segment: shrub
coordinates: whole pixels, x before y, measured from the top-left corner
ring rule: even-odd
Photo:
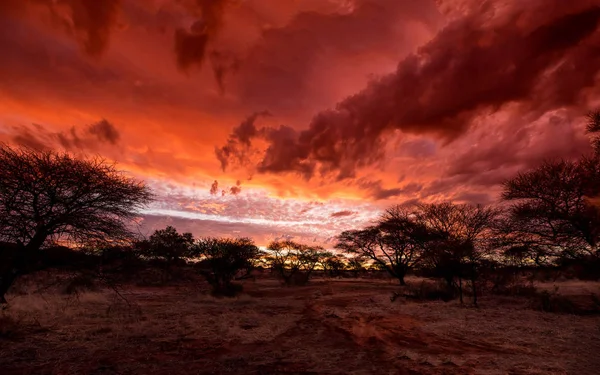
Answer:
[[[252,240],[248,238],[233,239],[221,238],[206,238],[198,241],[193,248],[194,255],[202,259],[196,266],[199,272],[211,285],[213,289],[213,294],[227,296],[233,296],[242,290],[241,285],[231,283],[234,280],[249,277],[254,266],[255,261],[259,255],[259,250]]]
[[[303,285],[308,282],[312,273],[321,259],[323,253],[323,248],[319,247],[313,247],[291,241],[276,241],[269,244],[268,250],[271,252],[264,257],[271,268],[285,284],[289,286],[296,285]]]

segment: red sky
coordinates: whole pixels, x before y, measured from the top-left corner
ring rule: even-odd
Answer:
[[[260,245],[283,236],[324,244],[340,231],[360,226],[377,216],[382,208],[397,202],[448,200],[485,204],[496,201],[502,180],[547,158],[576,156],[589,148],[584,132],[585,113],[600,106],[600,0],[173,0],[0,0],[0,141],[37,147],[62,147],[72,152],[105,156],[154,188],[158,199],[143,215],[144,232],[169,224],[198,235],[253,236]]]

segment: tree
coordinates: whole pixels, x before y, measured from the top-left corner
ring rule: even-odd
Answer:
[[[348,258],[347,261],[347,269],[352,272],[352,274],[355,278],[359,277],[359,275],[365,271],[365,266],[366,258],[363,256],[359,254],[355,254],[355,255]]]
[[[600,111],[596,110],[588,114],[587,132],[591,137],[591,142],[594,149],[595,154],[600,154],[600,135],[599,137],[600,129]]]
[[[101,158],[77,158],[67,153],[52,151],[38,151],[26,148],[17,149],[5,145],[0,147],[0,240],[17,245],[1,249],[2,265],[0,271],[0,302],[5,303],[5,294],[18,277],[33,270],[38,255],[45,245],[53,241],[59,241],[70,244],[81,244],[89,242],[109,242],[116,243],[130,240],[132,236],[130,229],[131,220],[137,216],[139,210],[151,200],[152,194],[145,184],[128,176]]]
[[[239,290],[232,283],[233,280],[243,278],[249,275],[254,267],[255,262],[260,255],[260,251],[251,239],[247,238],[232,239],[226,238],[204,238],[197,241],[192,250],[193,254],[201,259],[199,266],[200,272],[211,285],[215,294],[234,295]]]
[[[145,244],[146,250],[144,255],[162,260],[168,268],[182,261],[182,259],[190,257],[192,247],[194,244],[194,238],[192,234],[188,232],[179,234],[175,228],[171,226],[167,226],[165,229],[157,230],[151,235],[146,245]]]
[[[492,207],[485,207],[480,205],[456,204],[449,202],[430,204],[421,204],[416,212],[417,217],[434,233],[438,233],[438,237],[423,256],[424,264],[432,267],[437,274],[445,279],[449,286],[457,286],[459,291],[461,303],[462,303],[463,279],[470,280],[473,292],[473,302],[477,306],[477,280],[480,275],[480,270],[490,252],[493,238],[493,229],[496,225],[496,221],[501,211]],[[459,279],[457,285],[455,279]]]
[[[509,244],[533,250],[537,259],[546,258],[554,262],[560,258],[575,259],[590,256],[596,258],[600,256],[598,245],[600,240],[600,207],[589,198],[596,197],[600,191],[600,165],[597,155],[573,161],[563,160],[546,162],[531,171],[524,172],[505,182],[502,197],[505,201],[513,202],[509,212],[509,217],[504,226],[503,231]]]
[[[326,276],[332,277],[336,277],[341,276],[343,272],[346,268],[346,265],[341,257],[333,253],[328,251],[321,254],[319,263],[323,270]]]
[[[286,285],[305,284],[310,278],[312,272],[320,261],[323,252],[323,248],[318,246],[309,246],[288,240],[283,241],[275,241],[270,244],[267,249],[269,253],[267,256],[267,261],[273,271],[277,272]]]
[[[410,208],[402,206],[392,206],[382,215],[376,225],[360,230],[345,231],[338,238],[337,248],[351,254],[357,254],[368,258],[374,261],[376,266],[386,271],[393,277],[398,279],[400,285],[405,285],[405,276],[420,260],[422,254],[430,242],[436,239],[437,235],[423,224]]]

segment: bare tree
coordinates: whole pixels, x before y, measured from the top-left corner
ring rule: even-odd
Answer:
[[[419,220],[419,216],[414,213],[412,209],[402,206],[392,206],[382,215],[376,225],[360,230],[345,231],[338,238],[337,248],[348,253],[361,255],[374,261],[375,265],[388,272],[392,277],[397,278],[401,285],[405,285],[405,276],[420,260],[422,254],[430,243],[439,237]]]
[[[70,244],[80,244],[88,242],[109,242],[116,243],[131,239],[130,225],[140,209],[151,200],[152,194],[144,184],[128,176],[101,158],[79,159],[67,153],[51,151],[39,151],[23,148],[19,149],[0,145],[0,240],[16,245],[1,250],[2,265],[0,269],[0,302],[5,303],[4,295],[19,276],[31,271],[40,250],[51,241],[60,241]]]
[[[287,240],[285,241],[277,241],[270,243],[267,249],[269,253],[266,255],[267,261],[273,271],[277,272],[286,285],[305,284],[310,278],[311,274],[318,264],[324,251],[323,247],[315,246],[310,246]]]
[[[589,199],[596,196],[600,191],[600,165],[596,156],[592,157],[584,157],[576,161],[547,161],[535,169],[518,175],[504,184],[503,200],[512,202],[509,219],[505,225],[504,232],[510,242],[517,246],[525,247],[534,251],[536,258],[548,258],[553,261],[559,258],[574,259],[586,256],[600,257],[598,246],[600,238],[600,207]]]
[[[192,250],[193,255],[201,259],[198,266],[200,272],[213,287],[213,294],[234,296],[238,289],[232,284],[233,280],[247,277],[254,267],[255,262],[261,253],[258,248],[251,239],[247,238],[232,239],[226,238],[204,238],[197,241]]]
[[[448,284],[458,286],[461,301],[462,303],[463,279],[470,280],[473,292],[473,302],[477,306],[477,280],[480,275],[480,267],[491,250],[493,233],[500,210],[496,208],[463,204],[456,204],[449,202],[432,204],[421,204],[416,214],[425,225],[436,233],[441,234],[440,238],[429,248],[424,256],[424,262],[429,263]],[[459,279],[456,285],[455,279]]]

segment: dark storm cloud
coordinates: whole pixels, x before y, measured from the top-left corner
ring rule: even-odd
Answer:
[[[258,129],[255,124],[256,120],[260,117],[265,116],[269,116],[269,112],[257,112],[245,119],[239,126],[235,128],[231,136],[226,145],[215,149],[216,158],[220,161],[221,166],[224,171],[231,165],[237,166],[244,166],[248,164],[248,160],[252,151],[252,139],[264,136],[268,129],[264,128]]]
[[[219,190],[218,186],[218,182],[216,179],[211,185],[210,189],[210,193],[211,195],[215,195],[217,194]]]
[[[67,150],[95,150],[98,144],[107,143],[113,146],[118,144],[120,137],[120,133],[114,125],[103,118],[102,120],[82,128],[72,127],[67,131],[53,132],[48,130],[42,125],[34,124],[30,127],[23,126],[19,127],[13,127],[11,130],[13,142],[25,146],[37,149],[54,148],[58,145]]]
[[[242,165],[254,139],[267,140],[268,147],[261,160],[256,163],[256,171],[265,173],[296,172],[309,179],[316,174],[335,173],[339,179],[353,177],[357,168],[372,165],[381,160],[387,135],[395,129],[410,133],[435,135],[447,141],[455,139],[468,130],[473,119],[483,113],[497,111],[508,103],[518,103],[520,111],[532,118],[554,109],[579,105],[581,92],[594,84],[594,78],[600,69],[598,21],[600,17],[600,7],[593,1],[566,2],[561,0],[543,1],[539,0],[514,4],[495,17],[496,8],[488,7],[487,12],[469,15],[448,25],[429,43],[400,63],[395,73],[375,80],[362,91],[342,101],[333,109],[319,113],[312,120],[307,129],[300,131],[284,126],[277,128],[254,128],[249,140],[239,136],[240,127],[235,129],[219,158],[224,168],[233,160]],[[382,191],[382,196],[396,196],[396,191]]]
[[[339,211],[331,214],[330,217],[335,218],[352,216],[356,214],[356,212],[347,210],[343,210],[345,211]]]
[[[96,136],[99,140],[107,142],[111,144],[116,145],[120,139],[120,135],[118,131],[113,124],[104,119],[92,125],[86,130],[91,134]]]
[[[430,27],[440,22],[440,16],[431,0],[361,0],[352,2],[353,8],[351,12],[341,12],[322,13],[310,11],[299,13],[287,24],[281,27],[265,29],[260,39],[241,63],[238,87],[239,95],[250,105],[261,108],[267,106],[274,111],[289,110],[296,111],[307,106],[306,102],[312,96],[319,95],[322,90],[314,81],[313,73],[317,70],[331,70],[332,60],[341,65],[362,55],[382,51],[395,56],[402,53],[407,53],[413,47],[411,38],[415,33],[414,26],[419,23]]]
[[[182,28],[178,28],[175,32],[175,50],[177,61],[179,68],[185,71],[194,65],[201,67],[206,59],[209,44],[216,36],[222,26],[224,11],[229,0],[196,0],[192,2],[192,9],[198,12],[200,17],[188,29]]]
[[[227,194],[234,195],[238,195],[242,192],[241,181],[237,180],[235,185],[228,188],[225,188],[220,191],[221,196],[226,196]],[[210,189],[210,193],[211,195],[215,195],[219,194],[219,184],[217,180],[215,180],[211,185]]]
[[[372,199],[377,200],[383,200],[402,196],[407,197],[413,196],[421,191],[423,187],[417,183],[409,183],[403,186],[395,188],[384,188],[381,180],[374,181],[364,178],[362,178],[357,181],[358,186],[362,189],[367,191]]]
[[[25,15],[35,7],[39,7],[48,11],[51,17],[53,25],[59,28],[78,41],[85,52],[90,56],[99,57],[108,47],[112,31],[117,25],[122,0],[104,0],[100,1],[80,0],[3,0],[0,5],[0,11],[10,14],[19,15]]]

